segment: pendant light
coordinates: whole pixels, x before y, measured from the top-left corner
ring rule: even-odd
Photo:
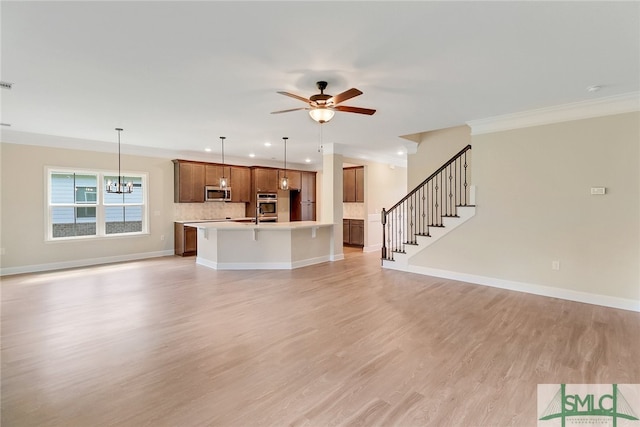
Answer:
[[[112,193],[119,194],[132,193],[133,187],[132,182],[124,183],[123,181],[123,177],[121,174],[121,170],[120,133],[124,129],[120,128],[114,128],[118,133],[118,177],[117,182],[113,182],[110,180],[107,181],[106,188],[106,193]]]
[[[286,146],[288,138],[289,137],[283,137],[284,145],[284,175],[280,180],[279,186],[281,190],[288,190],[289,188],[289,181],[287,176],[286,159]]]
[[[224,158],[224,140],[227,138],[221,135],[220,140],[221,138],[222,152],[222,175],[219,180],[219,187],[222,189],[226,189],[228,186],[228,178],[226,177],[224,172],[225,170],[224,163],[225,165]]]

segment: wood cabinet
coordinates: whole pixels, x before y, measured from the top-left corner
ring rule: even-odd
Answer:
[[[229,178],[229,185],[231,189],[231,202],[246,203],[246,214],[251,217],[255,216],[256,193],[278,193],[279,176],[284,176],[284,171],[276,168],[235,166],[175,159],[174,164],[174,203],[205,203],[205,186],[218,186],[220,177],[224,176]],[[297,201],[300,208],[296,216],[303,220],[316,220],[316,172],[312,172],[293,170],[287,170],[290,190],[299,195]]]
[[[301,205],[301,220],[304,221],[316,221],[316,203],[314,202],[302,202]]]
[[[350,244],[350,219],[343,219],[343,244],[348,245]]]
[[[303,202],[316,202],[316,172],[308,172],[304,171],[306,172],[301,172],[301,198]]]
[[[345,245],[360,246],[360,247],[364,246],[364,220],[356,219],[343,219],[343,242]]]
[[[251,171],[249,167],[233,166],[230,169],[231,185],[231,202],[240,202],[249,203],[251,200]]]
[[[179,203],[202,203],[205,199],[204,189],[205,185],[205,164],[203,163],[178,160],[173,160],[174,164],[174,202]]]
[[[294,190],[300,190],[302,185],[301,177],[302,173],[301,171],[287,170],[286,175],[289,180],[289,189]],[[285,170],[279,170],[278,173],[278,184],[285,175]]]
[[[266,192],[276,193],[278,189],[278,169],[262,168],[257,167],[252,169],[254,187],[256,193],[261,192],[263,193]]]
[[[353,168],[347,168],[343,169],[343,202],[364,202],[364,167],[357,167]]]
[[[305,172],[301,172],[300,205],[301,203],[301,221],[315,221],[317,217],[316,216],[316,172]]]
[[[354,201],[364,203],[364,167],[360,167],[355,169],[355,191],[356,197],[355,195],[356,200]]]
[[[182,160],[173,160],[174,166],[174,202],[179,203],[201,203],[205,201],[205,186],[219,186],[219,180],[223,175],[229,179],[228,185],[231,187],[231,202],[239,202],[248,203],[251,199],[251,171],[250,167],[224,165]]]
[[[197,255],[197,228],[185,226],[181,223],[174,223],[174,251],[176,255],[183,256]]]
[[[224,176],[229,180],[227,185],[233,189],[233,184],[231,181],[231,167],[217,164],[205,164],[205,185],[210,186],[219,186],[220,182],[220,178]]]
[[[343,202],[355,202],[355,169],[351,168],[345,169],[343,171]]]

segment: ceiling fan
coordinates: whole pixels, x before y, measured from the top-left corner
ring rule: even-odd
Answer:
[[[364,92],[354,88],[349,89],[335,96],[323,93],[328,85],[326,81],[317,81],[317,87],[321,93],[313,95],[308,99],[301,96],[286,92],[280,91],[277,93],[297,99],[309,104],[309,107],[304,107],[278,111],[273,112],[270,114],[277,114],[300,110],[308,110],[311,117],[319,123],[324,123],[329,121],[334,115],[336,111],[373,115],[377,110],[364,108],[339,105],[342,102],[360,95]]]

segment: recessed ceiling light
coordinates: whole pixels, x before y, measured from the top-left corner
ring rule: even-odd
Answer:
[[[599,85],[594,85],[587,87],[586,91],[587,90],[589,92],[596,92],[598,91],[603,87]]]
[[[249,156],[249,157],[254,158],[255,156],[255,154],[254,153],[250,153]]]
[[[404,153],[404,152],[400,150],[400,151],[397,152],[398,155],[403,155]]]
[[[310,163],[311,161],[311,159],[310,158],[306,158],[305,161],[306,163]]]
[[[270,147],[271,145],[271,143],[270,142],[266,142],[263,144],[267,147]]]
[[[208,147],[204,149],[204,151],[209,152],[213,151],[212,150],[212,149]]]

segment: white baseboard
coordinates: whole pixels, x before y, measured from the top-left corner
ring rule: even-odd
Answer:
[[[132,254],[95,258],[83,259],[44,264],[30,265],[15,267],[0,268],[0,276],[38,272],[59,270],[64,269],[97,265],[119,262],[130,261],[174,255],[174,249],[169,250]]]
[[[396,263],[392,261],[385,261],[382,267],[396,270],[443,278],[515,291],[578,302],[632,311],[636,312],[640,312],[640,300],[636,300],[590,293],[555,287],[507,280],[451,271],[411,265],[404,265]]]
[[[380,244],[370,245],[371,246],[366,246],[363,248],[363,252],[367,253],[372,252],[381,251],[382,247],[382,246],[381,242]]]
[[[329,255],[320,257],[291,262],[273,262],[251,263],[217,263],[200,257],[196,257],[196,264],[219,270],[290,270],[320,263],[331,261]]]

